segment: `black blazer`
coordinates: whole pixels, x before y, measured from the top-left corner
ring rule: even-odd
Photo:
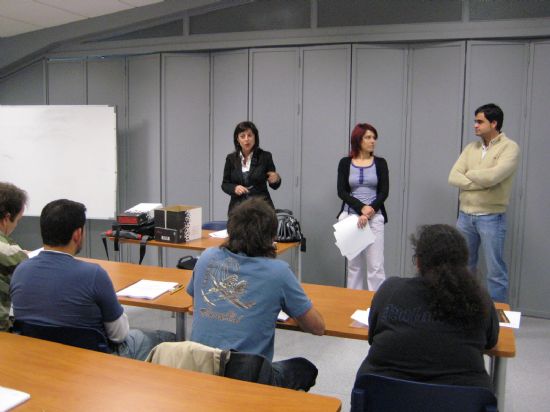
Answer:
[[[271,153],[263,150],[260,148],[256,148],[252,156],[249,174],[249,186],[252,186],[248,195],[237,196],[234,191],[237,185],[244,185],[240,155],[241,154],[234,152],[227,155],[224,170],[223,181],[221,187],[224,192],[232,197],[229,204],[228,213],[239,203],[251,196],[261,196],[266,199],[271,206],[274,207],[267,186],[267,172],[277,171],[273,162]],[[268,185],[274,190],[278,189],[281,184],[281,179],[277,183]]]
[[[337,188],[339,198],[343,200],[341,208],[338,217],[342,212],[346,203],[360,215],[362,207],[366,205],[351,195],[351,189],[349,185],[349,178],[351,161],[351,157],[347,156],[340,160],[338,167]],[[388,222],[387,214],[383,203],[387,199],[389,191],[389,175],[387,163],[385,159],[380,157],[375,156],[374,159],[378,181],[377,190],[377,197],[370,205],[376,212],[380,209],[384,217],[384,222]]]

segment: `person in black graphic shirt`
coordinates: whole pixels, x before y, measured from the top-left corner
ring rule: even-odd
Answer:
[[[439,224],[422,227],[413,242],[419,276],[412,278],[393,277],[386,280],[374,296],[369,316],[369,339],[370,349],[357,374],[372,373],[423,382],[485,387],[493,391],[490,379],[485,369],[482,351],[492,348],[498,341],[499,326],[496,310],[486,290],[482,288],[467,268],[468,250],[465,239],[454,227]]]

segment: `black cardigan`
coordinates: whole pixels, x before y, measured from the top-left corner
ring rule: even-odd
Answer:
[[[342,212],[346,203],[356,211],[358,215],[362,215],[361,210],[365,204],[355,197],[351,196],[351,189],[349,185],[349,178],[351,161],[351,157],[347,156],[340,160],[338,167],[337,189],[339,198],[343,201],[338,217]],[[377,190],[377,198],[369,205],[376,211],[381,210],[385,224],[388,220],[387,215],[383,202],[387,199],[389,191],[389,175],[387,163],[385,159],[380,157],[375,156],[374,159],[378,181]]]
[[[239,153],[233,152],[227,155],[224,170],[223,181],[221,187],[224,192],[232,197],[229,204],[228,213],[239,203],[251,196],[262,196],[274,208],[267,186],[267,173],[271,171],[277,171],[273,162],[271,153],[263,150],[260,148],[256,148],[252,156],[249,174],[249,183],[252,187],[249,191],[248,195],[237,196],[234,191],[237,185],[244,185],[240,155]],[[281,184],[281,179],[277,182],[269,185],[274,190],[278,189]]]

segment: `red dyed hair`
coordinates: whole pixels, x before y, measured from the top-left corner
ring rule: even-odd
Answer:
[[[351,134],[350,143],[351,147],[349,155],[351,158],[355,158],[359,156],[361,144],[361,141],[364,135],[367,131],[371,131],[374,135],[376,141],[378,137],[377,131],[375,127],[368,123],[358,123],[353,129]]]

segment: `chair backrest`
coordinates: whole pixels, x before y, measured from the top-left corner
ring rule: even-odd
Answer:
[[[406,412],[434,412],[438,411],[453,412],[498,412],[495,395],[485,388],[472,386],[463,386],[436,384],[417,382],[370,374],[364,374],[357,378],[352,392],[351,407],[351,412],[362,412],[366,411],[373,412],[383,411]]]
[[[13,332],[22,335],[41,339],[92,350],[107,353],[111,353],[108,340],[100,331],[91,328],[45,325],[27,321],[15,320],[13,327]]]

